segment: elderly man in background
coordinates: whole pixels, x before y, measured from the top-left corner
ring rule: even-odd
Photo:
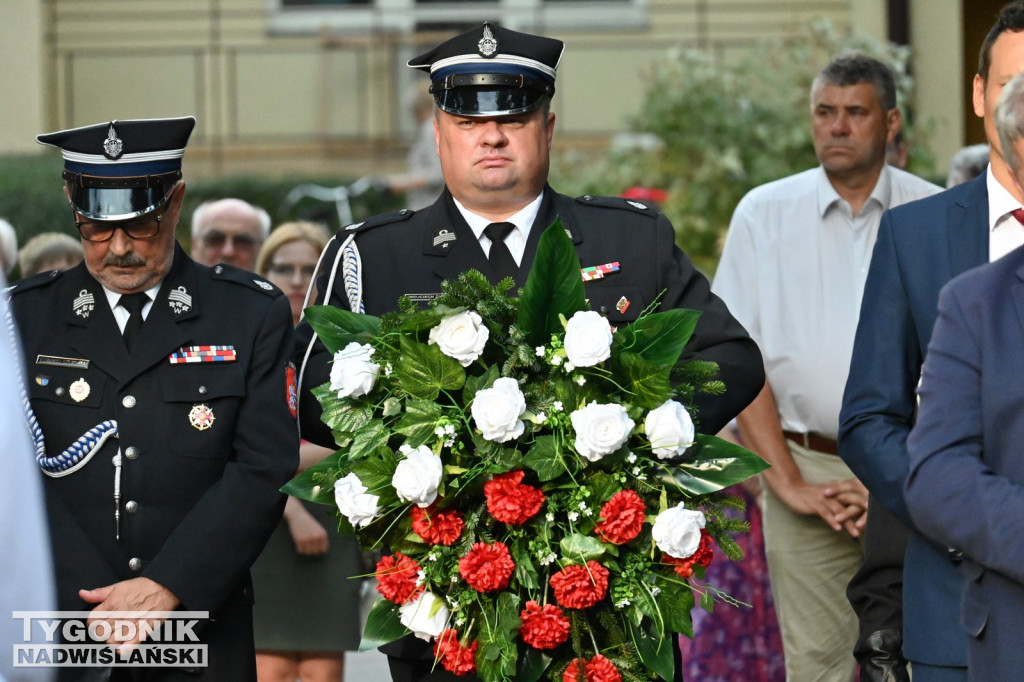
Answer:
[[[256,271],[256,260],[261,246],[268,236],[271,228],[271,219],[267,211],[235,197],[201,203],[193,212],[191,226],[191,256],[198,263],[210,266],[220,263],[226,263],[251,272]]]
[[[744,197],[735,210],[713,287],[761,346],[768,379],[757,399],[736,418],[744,443],[773,465],[764,474],[764,529],[766,556],[783,641],[787,678],[794,681],[850,682],[856,672],[855,648],[877,625],[865,627],[846,599],[846,587],[863,559],[862,535],[868,504],[866,489],[837,455],[838,417],[867,270],[880,219],[886,208],[939,192],[939,187],[885,164],[886,150],[901,126],[894,75],[887,65],[861,53],[838,55],[816,76],[811,88],[811,129],[819,167],[756,188]],[[867,680],[887,680],[887,651],[857,646],[859,662]],[[888,646],[899,655],[898,639]]]
[[[907,507],[920,532],[938,544],[963,554],[961,574],[965,579],[960,599],[960,623],[968,637],[968,681],[1018,680],[1024,667],[1024,647],[1019,646],[1024,624],[1024,457],[1020,454],[1024,436],[1024,359],[1020,351],[1024,313],[1024,246],[991,263],[978,267],[953,279],[940,292],[937,319],[925,359],[919,392],[920,404],[917,420],[907,440],[909,471],[905,492]],[[1022,73],[1004,87],[994,116],[1002,153],[1019,192],[1024,184],[1024,78]]]

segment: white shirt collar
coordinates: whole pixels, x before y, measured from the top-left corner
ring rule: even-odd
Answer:
[[[990,232],[995,229],[1005,216],[1015,210],[1021,208],[1021,205],[1005,187],[1001,185],[995,177],[990,162],[986,171],[986,182],[988,194],[988,219]]]
[[[852,211],[849,207],[849,203],[839,195],[830,181],[823,167],[819,165],[818,169],[817,190],[819,216],[823,218],[828,211],[840,201],[839,205],[844,206],[852,219]],[[875,185],[864,207],[873,202],[879,207],[883,209],[888,206],[891,198],[891,180],[888,165],[882,167]],[[858,217],[864,214],[863,208]],[[858,222],[855,227],[860,226]]]
[[[519,211],[502,222],[509,222],[514,224],[524,240],[528,237],[533,224],[538,214],[543,196],[543,191],[536,199]],[[479,241],[483,235],[484,229],[493,222],[474,213],[468,209],[457,199],[453,197],[455,205]]]

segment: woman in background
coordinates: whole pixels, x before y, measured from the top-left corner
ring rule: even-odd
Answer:
[[[344,651],[357,649],[360,637],[359,600],[361,580],[352,577],[362,573],[361,550],[354,539],[340,536],[336,531],[337,522],[330,507],[288,498],[283,518],[252,570],[255,594],[254,627],[259,682],[325,681],[342,682]],[[299,322],[305,297],[319,256],[330,237],[324,228],[312,222],[285,223],[271,232],[257,258],[256,271],[285,292],[290,300],[294,325]],[[300,444],[300,471],[324,459],[331,451],[304,441]]]

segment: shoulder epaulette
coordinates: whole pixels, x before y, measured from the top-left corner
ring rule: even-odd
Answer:
[[[405,208],[397,211],[374,216],[362,222],[349,225],[342,228],[338,233],[338,238],[343,240],[349,235],[354,232],[361,232],[378,226],[407,220],[415,214],[414,210]]]
[[[614,208],[622,210],[627,210],[652,217],[656,217],[659,213],[658,210],[647,203],[631,199],[626,199],[619,197],[612,197],[592,195],[584,195],[576,198],[576,201],[585,205],[603,208]]]
[[[271,296],[277,296],[283,293],[278,287],[268,281],[264,277],[249,271],[241,269],[231,265],[222,263],[209,268],[211,275],[214,279],[231,282],[259,291]]]
[[[4,292],[11,296],[36,288],[50,284],[57,281],[64,271],[52,270],[50,271],[42,272],[28,278],[20,280],[7,287]]]

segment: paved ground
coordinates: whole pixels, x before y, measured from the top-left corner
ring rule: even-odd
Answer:
[[[364,652],[347,652],[345,658],[345,682],[390,682],[386,657],[376,649]]]

